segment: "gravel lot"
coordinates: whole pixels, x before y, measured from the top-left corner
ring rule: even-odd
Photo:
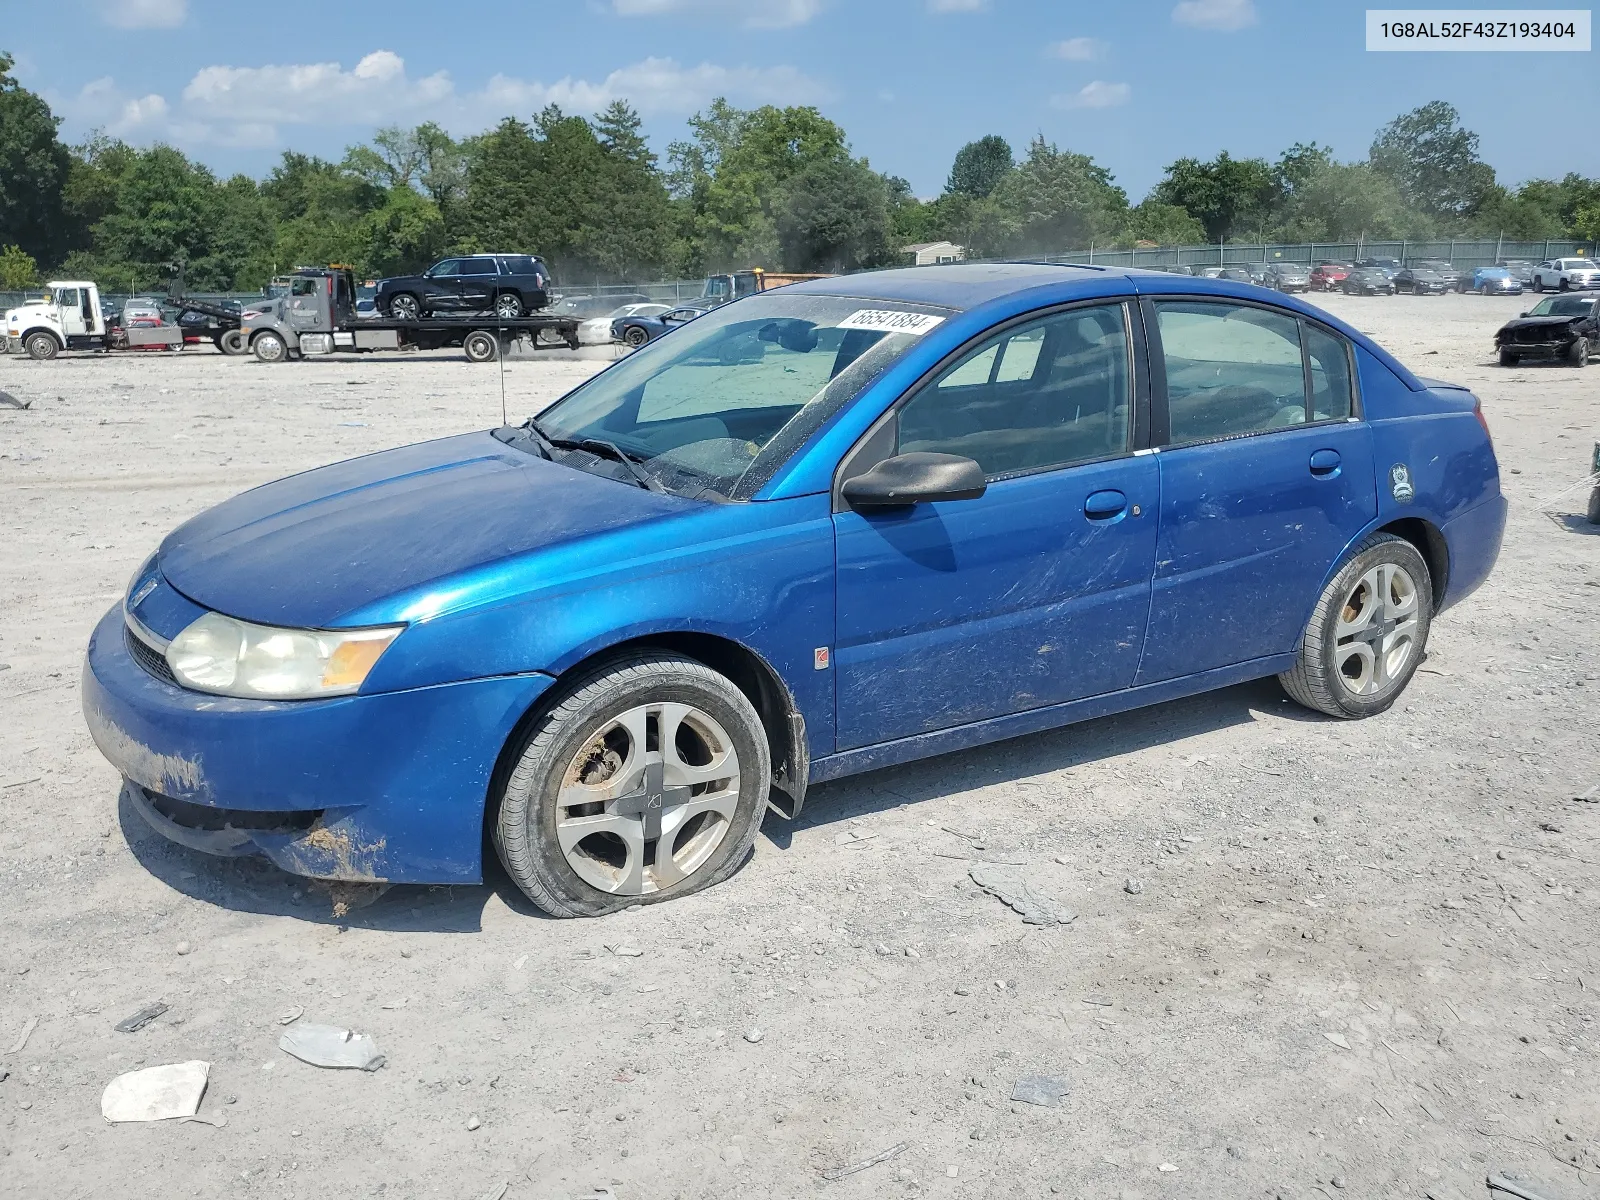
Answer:
[[[397,888],[337,918],[328,893],[253,861],[220,862],[170,847],[117,807],[118,781],[83,730],[76,680],[89,631],[166,529],[239,489],[349,455],[499,422],[500,373],[445,352],[266,366],[203,352],[0,362],[0,385],[33,407],[1,408],[0,824],[0,1192],[9,1197],[494,1197],[704,1196],[1481,1197],[1488,1170],[1518,1170],[1552,1197],[1588,1195],[1600,1177],[1595,901],[1600,889],[1600,803],[1600,749],[1593,734],[1600,683],[1600,536],[1581,520],[1586,488],[1544,502],[1582,477],[1600,428],[1596,368],[1491,366],[1490,335],[1526,298],[1327,298],[1420,373],[1467,383],[1483,398],[1512,503],[1506,546],[1490,584],[1435,625],[1428,664],[1393,711],[1360,724],[1333,722],[1296,709],[1269,681],[820,787],[797,828],[770,818],[752,862],[727,885],[682,901],[587,923],[541,919],[497,873],[485,888]],[[201,1123],[107,1126],[97,1101],[120,1071],[192,1058],[212,1063]],[[279,1015],[303,1007],[306,1017],[372,1034],[389,1059],[376,1073],[319,1071],[278,1051]],[[1080,914],[1072,925],[1030,926],[967,880],[968,857],[1023,863]],[[569,388],[596,365],[566,354],[508,362],[503,382],[511,414]],[[1056,1108],[1011,1102],[1018,1078],[1064,1076],[1071,1090]],[[156,999],[171,1008],[139,1033],[113,1024]],[[834,1182],[821,1174],[905,1144],[891,1159]]]

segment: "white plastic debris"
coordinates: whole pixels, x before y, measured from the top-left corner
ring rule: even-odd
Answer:
[[[334,1069],[355,1069],[374,1071],[383,1066],[386,1060],[371,1037],[333,1026],[299,1022],[285,1030],[279,1041],[279,1048],[294,1057],[315,1066]]]
[[[102,1095],[101,1109],[104,1119],[113,1123],[157,1121],[195,1116],[207,1084],[210,1063],[203,1061],[189,1061],[148,1068],[123,1074],[112,1080]]]

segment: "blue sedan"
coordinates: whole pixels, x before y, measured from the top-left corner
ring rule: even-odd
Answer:
[[[632,315],[614,320],[611,325],[612,340],[637,348],[702,315],[715,305],[689,303],[658,314]]]
[[[612,365],[522,424],[422,443],[314,470],[241,494],[170,533],[91,637],[83,684],[85,716],[97,745],[124,776],[127,801],[169,839],[212,854],[261,854],[290,871],[326,878],[425,883],[478,882],[486,840],[530,899],[555,916],[596,915],[686,894],[728,878],[746,858],[768,807],[795,817],[812,784],[1271,675],[1301,704],[1335,718],[1365,718],[1390,707],[1422,661],[1432,620],[1483,583],[1497,557],[1506,514],[1492,444],[1476,399],[1462,387],[1418,378],[1368,338],[1316,308],[1247,284],[1101,267],[973,264],[890,271],[797,284],[721,306]]]

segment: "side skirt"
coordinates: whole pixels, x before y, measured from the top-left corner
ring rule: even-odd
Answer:
[[[808,782],[812,784],[1021,736],[1118,713],[1280,673],[1294,666],[1295,653],[1256,659],[1176,679],[1162,681],[1128,689],[863,747],[819,758],[811,763]]]

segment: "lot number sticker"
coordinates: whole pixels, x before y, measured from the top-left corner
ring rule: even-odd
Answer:
[[[920,336],[942,322],[942,317],[925,314],[888,310],[863,309],[856,311],[839,323],[839,328],[869,330]]]

